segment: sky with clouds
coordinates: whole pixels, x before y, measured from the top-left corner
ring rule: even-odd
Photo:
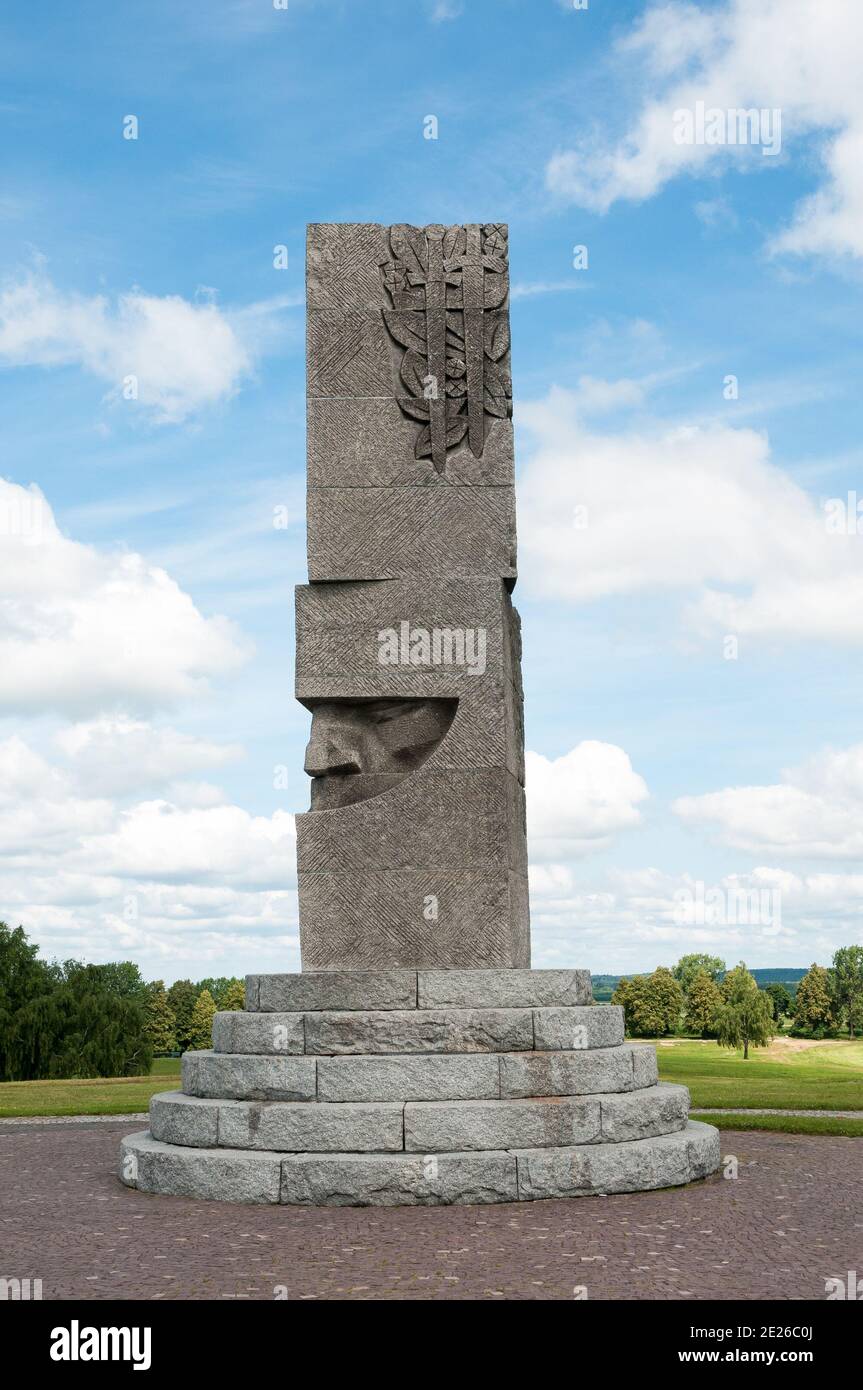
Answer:
[[[4,168],[0,229],[0,918],[24,925],[49,956],[137,960],[148,978],[299,968],[293,814],[309,805],[302,760],[309,715],[293,701],[292,586],[304,581],[304,226],[311,221],[509,222],[521,577],[515,595],[524,621],[527,761],[534,964],[632,972],[702,949],[753,965],[806,965],[863,936],[863,445],[861,299],[863,256],[863,12],[858,0],[588,0],[266,0],[83,1],[71,7],[7,7],[0,18]],[[681,139],[680,114],[701,111],[701,136]],[[730,140],[736,110],[748,110],[745,139]]]

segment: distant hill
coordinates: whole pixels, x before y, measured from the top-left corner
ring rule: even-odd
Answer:
[[[797,985],[807,972],[808,968],[792,967],[779,967],[775,968],[752,968],[750,971],[761,989],[772,983],[782,983],[794,998],[796,994]],[[592,974],[593,995],[596,1002],[608,1002],[622,978],[634,978],[639,974],[648,974],[652,972],[634,972],[628,975]]]

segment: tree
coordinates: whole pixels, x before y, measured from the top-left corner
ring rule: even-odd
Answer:
[[[774,982],[767,985],[763,991],[771,1000],[773,1018],[777,1021],[790,1015],[793,1003],[790,993],[785,986],[778,982]]]
[[[136,999],[142,1002],[146,1002],[148,987],[142,976],[138,964],[128,961],[110,963],[92,967],[99,972],[105,989],[118,997]]]
[[[204,989],[208,990],[219,1008],[223,1008],[222,1000],[226,992],[235,982],[234,977],[208,977],[197,983],[196,990],[199,995]]]
[[[719,1046],[733,1048],[743,1047],[744,1059],[748,1059],[750,1046],[765,1046],[773,1035],[771,1001],[764,991],[759,990],[756,981],[742,963],[726,974],[721,991],[723,1001],[716,1015],[717,1042]]]
[[[38,946],[29,943],[23,928],[11,929],[0,921],[0,1080],[28,1080],[47,1076],[55,1035],[46,1016],[48,1001],[59,983],[59,968],[38,959]]]
[[[212,1029],[213,1021],[216,1011],[216,1003],[208,989],[203,989],[197,999],[192,1012],[189,1031],[189,1050],[209,1049],[212,1044]]]
[[[175,1016],[176,1037],[178,1049],[185,1051],[191,1046],[191,1022],[193,1010],[200,991],[190,980],[178,980],[167,991],[168,1003]]]
[[[702,969],[698,971],[691,981],[686,999],[685,1026],[687,1031],[702,1037],[712,1035],[715,1030],[715,1021],[716,1015],[723,1001],[721,990],[707,970]]]
[[[147,987],[146,1010],[146,1032],[155,1053],[166,1053],[175,1051],[177,1047],[176,1030],[176,1018],[170,1006],[163,981],[159,980],[153,982]]]
[[[683,990],[684,994],[688,994],[695,979],[700,973],[705,972],[714,983],[718,983],[718,978],[726,969],[725,963],[720,957],[696,953],[683,956],[674,967],[672,973]]]
[[[794,1031],[805,1035],[821,1036],[834,1025],[834,1002],[832,996],[830,974],[825,968],[813,963],[808,972],[799,983],[796,994],[794,1024]]]
[[[836,950],[833,959],[833,977],[834,995],[838,1014],[846,1018],[851,1038],[855,1037],[855,1027],[859,1028],[861,1012],[863,1012],[863,945],[852,945]]]
[[[244,982],[238,979],[233,979],[218,1000],[219,1009],[225,1011],[240,1011],[245,1009],[245,987]]]
[[[633,1036],[662,1036],[678,1028],[684,1001],[682,990],[670,971],[664,967],[659,967],[649,976],[640,976],[621,980],[612,997],[612,1003],[623,1006],[627,1031]]]
[[[55,1038],[48,1074],[51,1078],[148,1075],[152,1064],[152,1046],[147,1035],[145,1003],[140,999],[117,994],[106,980],[102,967],[69,960],[62,968],[64,977],[49,1001],[55,1027]]]

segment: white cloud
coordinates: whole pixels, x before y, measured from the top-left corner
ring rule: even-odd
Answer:
[[[561,757],[553,759],[528,751],[525,758],[528,824],[531,858],[538,862],[556,858],[587,854],[607,846],[617,832],[637,826],[642,819],[636,805],[649,796],[645,782],[633,769],[627,754],[620,747],[595,741],[584,741]]]
[[[863,743],[840,751],[830,750],[797,768],[784,771],[781,783],[764,786],[739,786],[697,796],[678,797],[672,808],[686,824],[714,831],[727,845],[757,853],[809,859],[855,859],[863,857]]]
[[[89,746],[97,760],[112,745],[122,752],[124,732],[101,725],[64,731],[59,740],[68,757],[52,764],[17,737],[0,743],[0,918],[24,925],[47,954],[102,960],[133,956],[150,975],[221,973],[251,959],[272,969],[298,966],[294,819],[285,811],[257,817],[235,805],[201,806],[176,805],[164,797],[123,806],[117,799],[81,794],[78,760]],[[139,757],[146,759],[148,744],[152,747],[153,767],[140,771],[142,781],[154,778],[158,766],[171,778],[183,763],[217,761],[219,750],[176,733],[137,725],[124,731]]]
[[[154,728],[149,723],[122,716],[101,716],[94,720],[64,727],[56,736],[56,743],[66,756],[77,786],[102,795],[113,796],[167,784],[194,774],[219,768],[243,755],[240,745],[217,744],[188,735],[171,728]]]
[[[538,281],[536,282],[516,282],[511,286],[510,297],[512,301],[550,294],[565,292],[579,291],[588,288],[584,284],[573,281]]]
[[[795,640],[808,638],[857,643],[863,641],[863,547],[858,536],[828,533],[826,510],[771,461],[765,434],[714,423],[670,426],[647,421],[617,433],[601,433],[585,425],[584,415],[612,401],[622,406],[638,402],[630,382],[617,391],[588,378],[585,396],[554,388],[544,400],[521,406],[518,419],[535,438],[520,490],[519,534],[524,582],[538,595],[583,603],[613,595],[677,592],[686,602],[688,619],[701,631]]]
[[[271,343],[279,310],[295,303],[293,299],[277,299],[228,314],[208,299],[194,304],[176,295],[157,297],[134,289],[112,302],[103,295],[88,296],[60,290],[41,269],[8,281],[0,291],[0,364],[8,366],[78,366],[108,384],[110,397],[138,403],[156,423],[178,423],[197,412],[231,398],[252,369],[255,354]]]
[[[435,23],[443,22],[461,17],[463,10],[462,0],[434,0],[431,12],[431,20]]]
[[[583,206],[603,212],[620,199],[640,200],[652,196],[670,180],[684,173],[703,175],[734,161],[751,169],[776,167],[777,160],[763,157],[759,147],[675,143],[674,113],[704,102],[706,108],[781,110],[783,142],[815,139],[824,181],[816,193],[798,206],[791,225],[775,239],[775,249],[798,253],[863,254],[863,91],[859,79],[863,50],[863,9],[856,0],[727,0],[713,9],[686,3],[654,4],[618,46],[618,53],[631,72],[626,85],[647,90],[639,111],[617,143],[598,143],[594,135],[580,147],[560,152],[546,166],[550,189]]]
[[[568,966],[576,962],[598,973],[645,972],[660,964],[670,966],[685,953],[701,951],[719,955],[730,965],[743,958],[751,966],[807,966],[813,959],[827,964],[837,947],[863,941],[863,874],[796,874],[768,865],[701,883],[690,874],[672,874],[653,868],[631,871],[611,870],[599,877],[565,864],[533,865],[530,872],[533,961],[536,967]],[[681,901],[694,901],[701,892],[709,906],[699,918],[686,920],[681,911]]]
[[[249,652],[233,625],[222,617],[205,618],[171,577],[138,554],[124,551],[105,552],[62,536],[47,501],[36,487],[28,489],[0,480],[0,566],[4,577],[0,600],[0,712],[52,710],[80,716],[113,708],[152,709],[206,690],[208,678],[235,670]]]

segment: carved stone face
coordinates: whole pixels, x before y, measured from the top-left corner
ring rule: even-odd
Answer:
[[[305,757],[305,771],[311,778],[311,811],[331,809],[367,799],[393,787],[421,765],[441,742],[454,718],[457,699],[383,699],[359,701],[306,701],[313,715],[311,734]]]

